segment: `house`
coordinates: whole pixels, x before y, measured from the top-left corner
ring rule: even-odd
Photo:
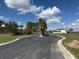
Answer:
[[[0,20],[0,29],[3,27],[5,27],[5,24],[4,26],[5,22]]]
[[[66,33],[68,32],[64,29],[57,29],[52,32],[54,33]]]

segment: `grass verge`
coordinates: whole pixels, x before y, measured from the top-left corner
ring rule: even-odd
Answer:
[[[64,45],[74,40],[78,40],[79,42],[79,33],[71,33],[69,34],[59,34],[65,37],[67,38],[63,41],[63,45],[74,55],[77,59],[79,59],[79,49],[73,48],[71,48],[66,45]]]
[[[22,36],[19,35],[17,36],[9,35],[0,35],[0,44],[3,43],[14,40],[15,39]]]

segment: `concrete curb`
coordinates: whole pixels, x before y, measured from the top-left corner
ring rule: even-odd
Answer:
[[[2,43],[0,45],[1,46],[8,44],[10,44],[17,41],[22,38],[25,37],[29,37],[34,35],[30,35],[26,36],[20,37],[14,40],[8,42]]]
[[[62,41],[67,38],[64,37],[59,35],[57,35],[63,38],[57,42],[58,46],[60,50],[63,54],[63,55],[65,58],[66,59],[76,59],[76,57],[72,54],[63,46]]]

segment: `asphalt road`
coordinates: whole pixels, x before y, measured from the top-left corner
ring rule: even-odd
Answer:
[[[57,45],[57,41],[61,38],[59,37],[58,37],[54,35],[53,36],[39,37],[34,36],[22,38],[22,39],[14,43],[3,46],[0,46],[0,59],[65,59],[63,55],[60,51]]]

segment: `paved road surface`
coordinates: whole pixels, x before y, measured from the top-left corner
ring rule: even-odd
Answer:
[[[59,50],[59,49],[57,45],[57,41],[61,38],[59,37],[58,37],[54,35],[53,36],[43,37],[44,38],[33,36],[25,38],[22,38],[22,40],[20,40],[14,43],[3,46],[0,46],[0,59],[65,59],[62,54]]]

